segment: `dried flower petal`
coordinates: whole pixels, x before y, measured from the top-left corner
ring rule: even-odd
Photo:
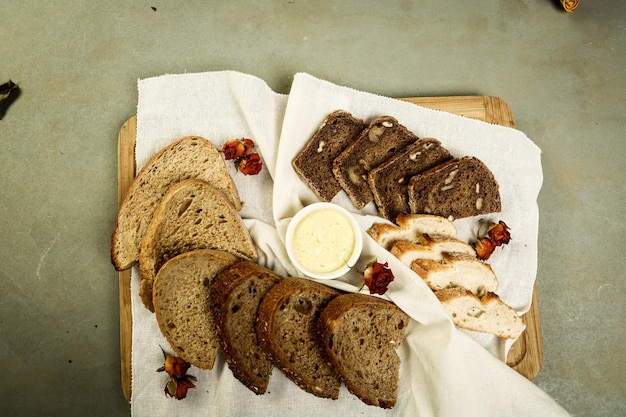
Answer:
[[[486,237],[479,240],[474,243],[474,248],[476,252],[478,258],[482,260],[488,260],[491,255],[495,249],[496,245],[494,244],[492,240]]]
[[[196,381],[196,378],[190,375],[185,375],[180,377],[171,377],[168,381],[164,390],[166,396],[170,397],[175,398],[179,400],[186,398],[188,390],[191,388],[195,388],[195,384],[191,381]]]
[[[174,356],[167,353],[161,348],[165,359],[164,364],[161,368],[157,369],[157,372],[161,372],[165,371],[171,377],[177,377],[185,375],[185,374],[191,365],[183,359],[179,357]]]
[[[511,238],[509,231],[509,227],[502,221],[499,221],[499,223],[490,225],[488,232],[490,239],[494,242],[496,246],[500,246],[504,244],[508,244],[510,242]]]
[[[392,271],[388,267],[387,261],[383,264],[375,261],[368,265],[364,272],[364,282],[368,287],[370,294],[376,294],[383,295],[387,290],[389,285],[395,278]]]
[[[245,175],[256,175],[262,170],[262,164],[259,153],[250,153],[252,154],[245,155],[239,159],[237,165],[239,170]]]
[[[561,3],[563,7],[566,12],[573,12],[577,7],[579,3],[579,0],[561,0]]]

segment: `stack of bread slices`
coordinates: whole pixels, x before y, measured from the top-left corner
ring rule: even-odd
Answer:
[[[127,269],[138,262],[140,277],[140,296],[145,307],[154,313],[160,330],[176,354],[198,368],[211,370],[220,348],[234,377],[258,395],[266,392],[273,367],[277,367],[300,388],[319,397],[337,399],[341,383],[366,404],[387,408],[393,407],[396,401],[400,361],[395,350],[401,343],[410,318],[391,302],[364,294],[346,294],[304,278],[282,277],[256,263],[257,254],[251,238],[238,213],[242,203],[218,149],[209,140],[195,136],[181,138],[154,155],[137,175],[122,203],[112,237],[111,258],[117,270]]]
[[[373,201],[382,217],[394,222],[398,214],[415,213],[427,213],[455,219],[500,211],[501,207],[498,183],[489,168],[479,159],[469,156],[455,157],[443,147],[439,140],[431,138],[419,138],[391,116],[381,116],[367,123],[342,110],[337,110],[328,116],[293,161],[293,167],[302,180],[324,201],[331,201],[341,190],[345,191],[356,208],[360,210]]]
[[[517,339],[525,329],[525,325],[515,310],[502,301],[496,293],[498,286],[498,279],[489,264],[477,258],[474,247],[456,238],[457,231],[453,222],[446,217],[424,214],[402,214],[397,216],[395,224],[383,223],[373,224],[367,231],[372,238],[420,276],[441,302],[457,326],[469,330],[488,333],[504,338]]]

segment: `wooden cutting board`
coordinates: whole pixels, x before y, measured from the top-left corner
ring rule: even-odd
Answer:
[[[422,106],[445,111],[480,120],[509,127],[515,127],[513,115],[507,103],[497,97],[487,96],[453,96],[449,97],[415,97],[402,99]],[[507,364],[524,376],[532,381],[542,367],[543,349],[539,313],[535,289],[530,310],[522,317],[527,327],[525,331],[512,347],[507,358]],[[122,390],[126,400],[130,402],[131,392],[132,315],[131,306],[130,281],[131,269],[119,272],[120,332],[121,369]],[[132,117],[121,128],[118,139],[118,201],[120,205],[123,197],[133,181],[136,171],[134,154],[136,133],[136,117]]]

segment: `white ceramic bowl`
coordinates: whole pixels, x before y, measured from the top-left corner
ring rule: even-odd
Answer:
[[[334,279],[346,274],[357,262],[361,254],[363,242],[361,229],[353,216],[345,209],[335,204],[322,202],[311,204],[298,211],[289,224],[286,233],[286,247],[289,258],[297,269],[304,274],[312,278],[323,279]]]

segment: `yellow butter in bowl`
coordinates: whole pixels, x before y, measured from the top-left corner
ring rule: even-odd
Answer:
[[[293,264],[299,271],[312,278],[325,279],[333,279],[341,276],[348,272],[358,259],[362,250],[362,235],[360,227],[352,215],[346,210],[341,207],[331,203],[315,203],[304,208],[295,215],[287,228],[286,239],[287,252]]]

